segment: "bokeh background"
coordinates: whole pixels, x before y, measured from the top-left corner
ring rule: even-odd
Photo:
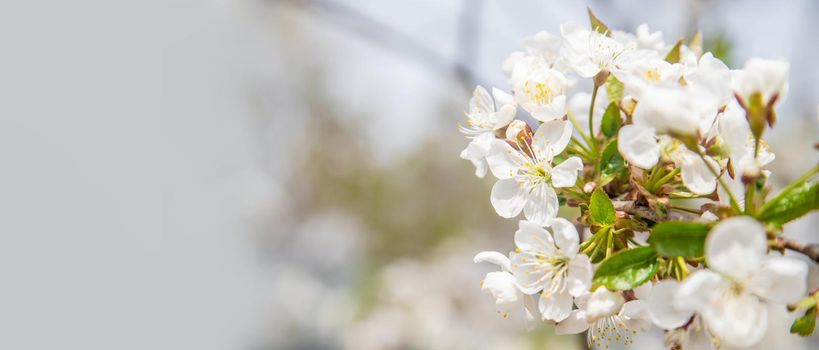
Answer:
[[[583,349],[581,337],[554,337],[548,325],[527,333],[519,320],[501,320],[477,284],[491,267],[472,264],[476,251],[512,249],[515,221],[498,218],[489,204],[490,179],[475,179],[471,165],[457,157],[466,142],[456,129],[475,83],[509,90],[499,66],[511,51],[521,49],[524,38],[541,30],[557,33],[560,22],[585,22],[588,5],[612,28],[633,31],[641,22],[663,32],[667,42],[703,29],[706,47],[738,68],[750,57],[785,58],[791,62],[791,89],[768,140],[776,154],[773,183],[778,189],[819,160],[813,146],[819,139],[819,73],[814,29],[819,3],[811,0],[775,1],[587,1],[420,0],[412,1],[314,0],[183,0],[134,2],[81,0],[3,3],[0,7],[0,214],[0,349]],[[814,349],[819,338],[803,339],[787,334],[793,315],[772,309],[768,336],[756,349]],[[818,243],[816,213],[786,227],[787,235]],[[663,336],[656,330],[636,340],[635,349],[660,349]],[[819,285],[814,265],[810,285]]]

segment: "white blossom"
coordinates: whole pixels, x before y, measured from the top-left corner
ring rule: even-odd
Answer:
[[[773,95],[778,95],[778,101],[781,102],[785,99],[788,89],[788,76],[790,67],[788,62],[779,60],[769,60],[757,58],[753,58],[747,61],[743,69],[735,72],[733,87],[738,93],[748,98],[755,93],[760,93],[762,96],[763,103],[767,103]]]
[[[544,320],[561,321],[568,317],[572,309],[573,298],[588,292],[591,286],[592,268],[588,255],[578,254],[579,236],[575,226],[563,218],[556,218],[551,225],[551,234],[539,225],[528,221],[519,221],[519,229],[515,234],[516,252],[511,254],[511,270],[516,277],[524,293],[531,294],[542,292],[539,303],[539,309]]]
[[[560,72],[551,68],[546,60],[539,56],[527,56],[520,59],[515,65],[512,71],[512,79],[515,99],[520,106],[535,118],[541,121],[549,121],[557,119],[565,115],[567,110],[566,100],[567,78]]]
[[[541,124],[533,136],[531,144],[519,142],[515,147],[504,141],[496,140],[492,143],[487,159],[491,171],[499,179],[491,191],[491,203],[499,215],[506,218],[516,217],[523,210],[527,219],[543,226],[549,225],[557,214],[558,200],[554,188],[574,186],[579,172],[584,167],[579,157],[571,157],[556,166],[552,164],[554,156],[561,153],[566,147],[572,134],[572,125],[559,119]]]
[[[807,265],[803,262],[792,258],[777,256],[767,256],[767,241],[765,231],[761,224],[748,217],[735,217],[724,220],[713,228],[706,240],[706,260],[710,270],[699,270],[684,280],[677,293],[676,305],[684,305],[700,313],[709,329],[727,344],[741,347],[753,345],[761,339],[767,327],[767,310],[764,303],[792,303],[799,300],[806,291]]]
[[[621,63],[648,53],[648,51],[636,49],[636,42],[623,42],[617,39],[579,25],[571,23],[561,25],[560,29],[564,44],[561,54],[567,65],[582,77],[588,78],[593,77],[602,71],[617,72]]]
[[[666,44],[664,40],[662,32],[660,31],[651,32],[647,24],[640,24],[636,29],[636,35],[638,47],[640,49],[648,49],[660,52],[666,51]]]
[[[651,325],[646,307],[645,301],[641,300],[626,301],[621,293],[608,291],[605,287],[598,287],[593,293],[581,295],[575,299],[576,309],[572,311],[569,317],[556,326],[555,331],[557,335],[579,333],[588,330],[587,337],[588,344],[599,348],[603,345],[607,347],[611,341],[622,342],[627,345],[633,342],[632,334],[648,330]]]
[[[499,266],[501,271],[489,272],[481,282],[481,290],[492,297],[495,301],[498,314],[505,319],[509,318],[510,314],[523,309],[528,329],[533,328],[536,320],[534,303],[530,296],[525,295],[522,291],[515,276],[510,271],[510,260],[504,255],[497,252],[481,252],[474,257],[474,263],[488,262]]]
[[[508,125],[514,118],[516,111],[516,105],[511,95],[497,89],[493,89],[494,101],[487,91],[481,86],[477,86],[469,103],[469,110],[467,114],[467,126],[459,126],[460,131],[472,140],[459,156],[463,159],[470,160],[476,168],[475,174],[479,177],[484,177],[487,170],[486,157],[493,139],[495,139],[494,132]]]

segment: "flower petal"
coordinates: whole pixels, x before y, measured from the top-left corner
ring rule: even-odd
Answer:
[[[477,254],[473,259],[474,263],[479,263],[486,262],[495,264],[502,268],[503,270],[508,271],[510,270],[510,262],[509,258],[505,255],[495,251],[485,251]]]
[[[552,320],[558,322],[562,321],[569,317],[572,311],[573,301],[572,295],[566,292],[565,292],[548,295],[546,293],[542,293],[538,305],[543,320]]]
[[[620,130],[618,136],[618,150],[629,163],[643,169],[648,169],[654,166],[660,158],[660,146],[656,138],[654,128],[632,124],[623,126]]]
[[[544,151],[549,151],[551,156],[554,156],[561,153],[567,146],[571,138],[573,130],[571,125],[568,121],[560,120],[554,120],[545,122],[539,126],[534,135],[532,141],[533,145]]]
[[[552,185],[557,188],[561,188],[575,186],[579,172],[583,170],[583,164],[581,159],[573,156],[567,159],[553,168],[551,172],[552,180]]]
[[[484,177],[487,171],[487,166],[486,157],[489,151],[492,142],[495,138],[492,133],[484,133],[472,139],[466,148],[461,152],[460,157],[466,160],[470,160],[476,168],[476,176],[480,178]]]
[[[540,323],[536,315],[538,308],[534,301],[532,296],[525,295],[523,298],[524,302],[525,320],[525,325],[528,332],[532,330]]]
[[[519,228],[515,233],[514,239],[517,247],[520,251],[536,253],[547,256],[551,256],[554,255],[555,249],[555,243],[551,235],[546,230],[536,223],[524,220],[520,220],[519,223]]]
[[[691,151],[685,150],[682,154],[679,162],[681,165],[681,174],[683,182],[688,189],[693,193],[702,195],[713,193],[716,187],[716,177],[711,169],[719,169],[718,165],[711,157],[705,156],[707,162]],[[709,163],[711,168],[709,169]]]
[[[739,281],[744,281],[755,273],[760,267],[767,250],[766,234],[762,225],[750,217],[742,216],[727,219],[715,226],[707,237],[705,247],[706,260],[710,268],[725,275],[730,276]]]
[[[521,164],[525,163],[526,159],[516,150],[510,145],[504,141],[496,139],[492,141],[490,148],[486,157],[490,169],[495,176],[500,179],[508,179],[514,177],[520,169]]]
[[[515,106],[514,97],[510,94],[502,90],[495,88],[492,89],[492,94],[494,98],[497,109],[500,110],[501,107],[508,105]]]
[[[577,334],[583,332],[589,328],[589,324],[587,320],[585,311],[579,310],[575,310],[570,313],[569,317],[565,319],[556,325],[555,330],[555,334],[560,335],[573,334]]]
[[[507,318],[511,312],[519,308],[523,302],[523,295],[520,291],[517,286],[515,277],[510,272],[489,272],[481,283],[481,290],[490,295],[495,299],[497,311],[503,318]]]
[[[593,269],[589,257],[584,254],[579,254],[570,260],[568,271],[568,276],[566,277],[567,289],[572,296],[578,297],[588,292],[592,285]]]
[[[740,295],[724,298],[718,303],[714,303],[701,312],[703,317],[712,333],[721,339],[726,344],[737,347],[747,347],[758,343],[766,333],[768,319],[766,306],[753,295],[746,293]]]
[[[650,329],[651,325],[648,314],[646,301],[641,300],[634,300],[624,303],[619,313],[622,316],[628,317],[626,321],[627,327],[633,331],[645,331]]]
[[[551,225],[551,230],[554,236],[554,240],[560,251],[568,257],[572,257],[576,255],[578,251],[579,241],[579,235],[574,224],[563,218],[556,218]]]
[[[807,280],[808,268],[807,264],[803,261],[788,257],[774,256],[769,256],[763,263],[762,267],[753,278],[750,283],[752,289],[754,293],[768,300],[785,304],[794,303],[801,299],[805,294],[807,289]]]
[[[514,105],[503,105],[495,114],[496,118],[496,122],[494,127],[494,131],[500,129],[506,126],[513,121],[517,111]]]
[[[709,270],[699,270],[683,280],[678,289],[675,297],[669,300],[673,305],[676,310],[683,311],[698,312],[708,307],[712,302],[718,298],[720,293],[728,287],[728,283],[720,275]]]
[[[671,280],[665,280],[657,283],[653,288],[647,302],[649,314],[654,324],[661,328],[668,330],[674,329],[683,325],[693,316],[693,312],[676,309],[674,305],[671,301],[675,299],[679,286],[678,282]]]
[[[524,206],[527,202],[527,195],[518,182],[513,179],[501,179],[496,182],[491,191],[491,202],[495,210],[502,217],[507,218],[511,218],[519,215]]]
[[[534,192],[528,195],[528,200],[525,201],[524,210],[525,217],[529,220],[543,226],[547,226],[551,224],[552,220],[556,217],[559,205],[558,199],[556,194],[552,188],[545,184],[541,184]]]

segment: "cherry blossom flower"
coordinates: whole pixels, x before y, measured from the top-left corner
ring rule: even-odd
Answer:
[[[565,121],[557,120],[541,124],[533,136],[531,144],[519,142],[514,147],[505,141],[496,140],[492,142],[487,159],[491,171],[499,179],[491,191],[491,203],[499,215],[506,218],[516,217],[522,210],[527,219],[543,226],[548,226],[557,214],[558,200],[554,188],[569,187],[574,186],[579,172],[583,166],[581,159],[577,157],[570,157],[559,164],[553,165],[554,156],[560,154],[566,147],[572,134],[572,125]]]
[[[556,326],[555,331],[557,335],[570,334],[576,334],[588,330],[587,337],[588,344],[599,348],[603,346],[607,347],[612,341],[621,342],[627,345],[633,343],[633,334],[648,330],[651,325],[646,307],[645,301],[641,300],[626,301],[620,292],[612,292],[603,287],[599,287],[592,293],[587,293],[576,298],[575,303],[578,308],[571,312],[570,316]]]
[[[567,110],[565,95],[568,83],[566,77],[560,72],[549,67],[548,62],[540,56],[527,56],[519,60],[515,65],[512,71],[513,90],[516,102],[533,117],[544,122],[557,119],[565,115]]]
[[[734,71],[733,87],[738,93],[748,98],[755,93],[760,93],[764,103],[767,103],[774,95],[778,95],[778,102],[784,101],[788,91],[788,76],[790,67],[788,62],[777,60],[769,60],[757,58],[753,58],[747,61],[742,70]]]
[[[561,54],[567,65],[582,77],[589,78],[593,77],[602,71],[606,71],[616,73],[620,69],[620,64],[648,52],[644,50],[637,50],[636,42],[625,42],[579,25],[570,23],[561,25],[560,29],[564,44]]]
[[[588,255],[578,254],[579,236],[575,226],[563,218],[556,218],[551,225],[551,234],[539,225],[528,221],[519,221],[519,229],[515,234],[516,252],[511,254],[511,270],[525,294],[533,294],[542,291],[539,303],[539,308],[544,320],[561,321],[568,317],[572,310],[572,299],[587,292],[591,286],[592,268]]]
[[[534,328],[536,318],[535,313],[536,308],[531,297],[523,293],[518,283],[516,278],[510,271],[511,264],[509,258],[499,252],[479,252],[474,258],[474,263],[488,262],[499,266],[501,271],[489,272],[481,282],[481,290],[492,297],[495,301],[498,314],[505,319],[509,318],[511,313],[516,312],[523,309],[527,327],[530,329]]]
[[[461,132],[471,139],[469,145],[461,152],[460,157],[471,161],[476,168],[475,175],[481,178],[485,176],[487,170],[486,155],[492,142],[495,138],[495,131],[508,125],[514,118],[516,111],[516,105],[511,95],[497,89],[493,89],[494,101],[483,87],[477,86],[469,103],[469,110],[467,114],[467,126],[458,126]]]
[[[677,293],[677,305],[684,303],[701,314],[705,323],[711,331],[729,345],[743,347],[752,345],[760,341],[767,327],[767,311],[765,304],[769,302],[780,303],[792,303],[799,300],[806,292],[807,266],[804,262],[792,258],[777,256],[766,256],[767,244],[765,231],[761,224],[749,217],[734,217],[722,221],[713,228],[706,240],[706,260],[710,270],[699,270],[684,280]]]

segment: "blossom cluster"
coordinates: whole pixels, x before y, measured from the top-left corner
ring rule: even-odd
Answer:
[[[784,101],[788,91],[789,63],[780,60],[750,59],[742,69],[731,69],[711,52],[703,52],[701,35],[666,43],[662,33],[641,24],[634,33],[611,30],[589,11],[591,26],[562,24],[559,35],[541,32],[527,39],[523,51],[513,52],[502,66],[511,90],[476,88],[469,104],[466,123],[459,130],[471,141],[459,156],[474,163],[478,178],[490,173],[497,179],[489,197],[497,214],[507,219],[524,215],[514,235],[515,250],[507,254],[492,251],[476,254],[474,261],[493,263],[498,269],[487,274],[480,287],[494,298],[498,313],[504,318],[516,313],[524,316],[530,328],[541,322],[555,323],[558,335],[586,332],[588,345],[603,346],[611,342],[632,343],[634,334],[655,326],[665,330],[667,345],[685,349],[715,349],[721,344],[742,347],[759,343],[767,328],[767,305],[790,305],[792,310],[807,310],[791,330],[802,335],[811,333],[816,312],[816,294],[807,292],[808,263],[783,253],[795,246],[780,236],[783,225],[819,207],[819,168],[815,167],[775,196],[771,195],[766,166],[775,158],[762,136],[776,122],[776,107]]]

